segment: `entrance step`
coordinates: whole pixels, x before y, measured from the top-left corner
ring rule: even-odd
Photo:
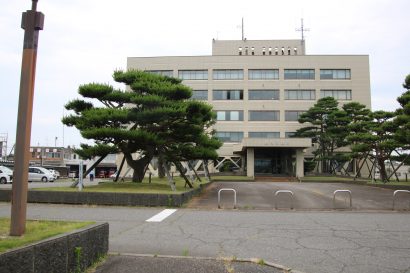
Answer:
[[[255,182],[298,182],[297,178],[296,177],[282,176],[284,177],[272,176],[256,176],[255,178]]]

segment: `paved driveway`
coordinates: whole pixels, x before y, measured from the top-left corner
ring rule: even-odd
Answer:
[[[216,209],[218,202],[217,198],[219,189],[224,188],[231,188],[237,190],[237,204],[240,209],[271,209],[275,208],[275,197],[274,193],[278,190],[291,190],[294,194],[294,208],[298,210],[328,210],[333,209],[333,194],[335,190],[346,189],[352,191],[352,204],[353,210],[392,210],[392,204],[393,190],[369,186],[338,183],[309,183],[287,182],[216,182],[208,188],[206,192],[199,197],[194,198],[187,206],[191,208],[199,208]],[[290,208],[291,204],[291,199],[289,194],[280,194],[277,198],[277,207],[280,209]],[[347,194],[342,193],[336,195],[336,208],[349,209],[349,199]],[[233,208],[233,192],[221,192],[221,205],[226,208]],[[407,195],[398,196],[395,208],[399,209],[408,209],[410,197]]]
[[[312,211],[302,211],[213,210],[209,211],[203,210],[180,209],[161,222],[146,222],[147,219],[160,212],[162,208],[100,207],[35,204],[28,204],[28,219],[92,220],[100,222],[109,222],[110,230],[110,251],[124,253],[211,257],[228,257],[249,258],[256,257],[310,273],[401,273],[410,272],[410,214],[394,212],[361,212],[339,211],[334,212]],[[0,202],[0,217],[10,216],[10,204]]]

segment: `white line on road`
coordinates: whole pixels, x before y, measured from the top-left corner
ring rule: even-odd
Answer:
[[[166,218],[178,210],[176,209],[166,209],[164,210],[150,218],[145,221],[148,222],[160,222],[164,220]]]

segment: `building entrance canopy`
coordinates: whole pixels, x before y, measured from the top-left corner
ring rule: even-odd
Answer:
[[[233,147],[233,153],[241,153],[245,152],[247,148],[299,148],[304,149],[309,148],[313,145],[310,138],[243,138],[242,142],[238,144]]]

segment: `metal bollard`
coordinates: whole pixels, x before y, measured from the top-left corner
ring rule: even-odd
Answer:
[[[393,211],[395,208],[395,198],[398,193],[406,193],[410,194],[410,191],[408,190],[395,190],[393,194]]]
[[[236,209],[237,199],[236,197],[237,193],[235,189],[229,188],[223,188],[224,189],[220,189],[218,192],[218,208],[220,208],[220,196],[222,191],[233,191],[234,193],[234,207],[232,208]]]
[[[333,199],[333,208],[335,208],[335,198],[337,193],[348,193],[350,198],[350,209],[352,209],[352,195],[350,190],[336,190],[335,192],[334,190]]]
[[[294,207],[294,195],[292,191],[288,190],[279,190],[275,192],[275,209],[277,209],[277,196],[281,193],[286,193],[290,194],[291,198],[291,207],[289,208],[293,209]]]

